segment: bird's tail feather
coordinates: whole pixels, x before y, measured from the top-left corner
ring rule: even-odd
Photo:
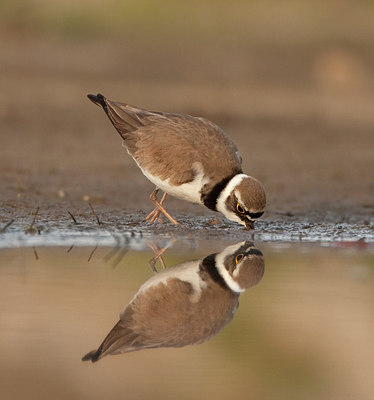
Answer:
[[[82,359],[82,361],[90,361],[94,362],[98,361],[101,357],[100,358],[101,354],[101,353],[100,349],[95,350],[91,351],[85,355]]]
[[[98,349],[91,351],[85,355],[82,359],[82,361],[86,361],[90,360],[94,362],[109,354],[116,354],[129,352],[139,350],[142,346],[137,343],[138,335],[131,329],[126,326],[126,323],[120,320],[112,329],[106,337]]]
[[[87,97],[95,104],[103,107],[104,109],[104,111],[107,107],[106,101],[105,97],[101,94],[100,93],[96,95],[90,94],[88,94]]]
[[[123,139],[126,139],[126,135],[128,132],[132,132],[143,126],[143,121],[144,116],[149,114],[147,111],[133,107],[127,104],[123,103],[114,102],[107,99],[100,93],[96,95],[90,94],[86,95],[93,103],[102,107],[106,113],[112,123],[117,130],[119,132]]]

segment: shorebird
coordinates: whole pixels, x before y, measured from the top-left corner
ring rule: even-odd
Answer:
[[[240,293],[260,282],[264,273],[264,261],[262,253],[250,242],[242,242],[226,247],[222,252],[210,255],[202,259],[187,262],[165,269],[153,276],[142,285],[134,297],[121,313],[119,321],[108,334],[98,349],[87,353],[81,360],[95,362],[107,355],[112,355],[136,351],[149,348],[168,347],[181,347],[192,344],[200,344],[213,337],[225,326],[231,321],[238,307]]]
[[[230,220],[240,223],[247,229],[253,229],[255,220],[263,215],[266,199],[264,187],[258,180],[243,173],[241,166],[242,161],[236,146],[225,132],[212,122],[204,118],[187,115],[153,111],[109,100],[101,94],[93,95],[89,93],[88,98],[97,105],[101,106],[120,135],[128,152],[146,177],[157,187],[149,197],[156,207],[145,219],[153,222],[161,219],[161,212],[174,224],[180,225],[165,209],[163,204],[167,194],[184,200],[203,205],[214,211],[220,212]],[[156,198],[160,188],[164,193],[160,201]]]

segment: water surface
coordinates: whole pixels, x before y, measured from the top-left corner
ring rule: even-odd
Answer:
[[[68,399],[171,398],[191,399],[241,397],[257,399],[366,399],[374,397],[374,386],[372,382],[374,315],[372,311],[374,278],[374,255],[373,250],[341,245],[325,247],[317,244],[255,243],[265,256],[265,272],[258,284],[240,295],[240,305],[231,322],[216,336],[203,344],[176,348],[147,349],[131,353],[105,357],[94,364],[81,361],[82,356],[98,346],[117,321],[119,314],[146,280],[154,274],[149,264],[155,249],[170,245],[163,255],[166,267],[192,260],[197,260],[221,251],[233,242],[227,241],[192,240],[160,241],[138,239],[134,245],[108,247],[99,245],[90,247],[70,246],[5,249],[0,250],[0,295],[3,306],[0,312],[0,343],[2,355],[0,373],[3,399],[40,398]],[[156,267],[161,271],[162,265],[157,260]]]

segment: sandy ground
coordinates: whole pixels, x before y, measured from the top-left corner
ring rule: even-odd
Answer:
[[[150,108],[204,116],[219,124],[236,142],[243,158],[243,170],[264,182],[268,196],[268,205],[264,220],[267,224],[277,221],[306,221],[312,223],[355,223],[372,229],[374,222],[374,152],[374,81],[373,77],[374,53],[372,48],[352,49],[329,46],[278,48],[239,45],[222,47],[203,42],[197,47],[192,44],[176,50],[173,41],[154,46],[151,42],[134,43],[130,40],[111,41],[10,36],[3,37],[1,46],[0,105],[0,222],[3,226],[12,219],[24,218],[40,207],[39,214],[50,220],[69,219],[68,210],[79,217],[90,214],[86,200],[93,204],[97,213],[112,221],[127,215],[143,215],[152,208],[148,196],[154,187],[144,177],[122,147],[121,140],[102,112],[85,97],[87,93],[103,92],[108,98]],[[214,213],[202,207],[169,198],[167,204],[170,212],[178,215],[215,217]]]

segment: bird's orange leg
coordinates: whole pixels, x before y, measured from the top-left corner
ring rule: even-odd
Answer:
[[[168,249],[170,245],[167,245],[161,249],[158,248],[158,246],[150,244],[148,244],[154,252],[155,253],[153,257],[149,260],[149,264],[151,267],[153,271],[157,273],[157,270],[155,266],[157,260],[159,260],[161,264],[163,269],[166,269],[166,265],[162,257],[162,254]]]
[[[158,190],[157,188],[151,193],[150,198],[152,202],[153,202],[156,207],[145,219],[145,221],[149,220],[149,218],[151,223],[153,223],[157,218],[160,222],[161,217],[160,213],[164,214],[166,218],[175,225],[180,225],[166,210],[162,205],[167,195],[165,192],[160,202],[158,202],[157,198]]]
[[[161,212],[157,206],[155,209],[148,214],[144,221],[150,220],[150,223],[154,223],[156,220],[157,218],[158,222],[162,222],[162,219]],[[161,205],[162,205],[167,195],[165,192],[159,203]],[[156,191],[156,195],[157,197],[157,193]]]

